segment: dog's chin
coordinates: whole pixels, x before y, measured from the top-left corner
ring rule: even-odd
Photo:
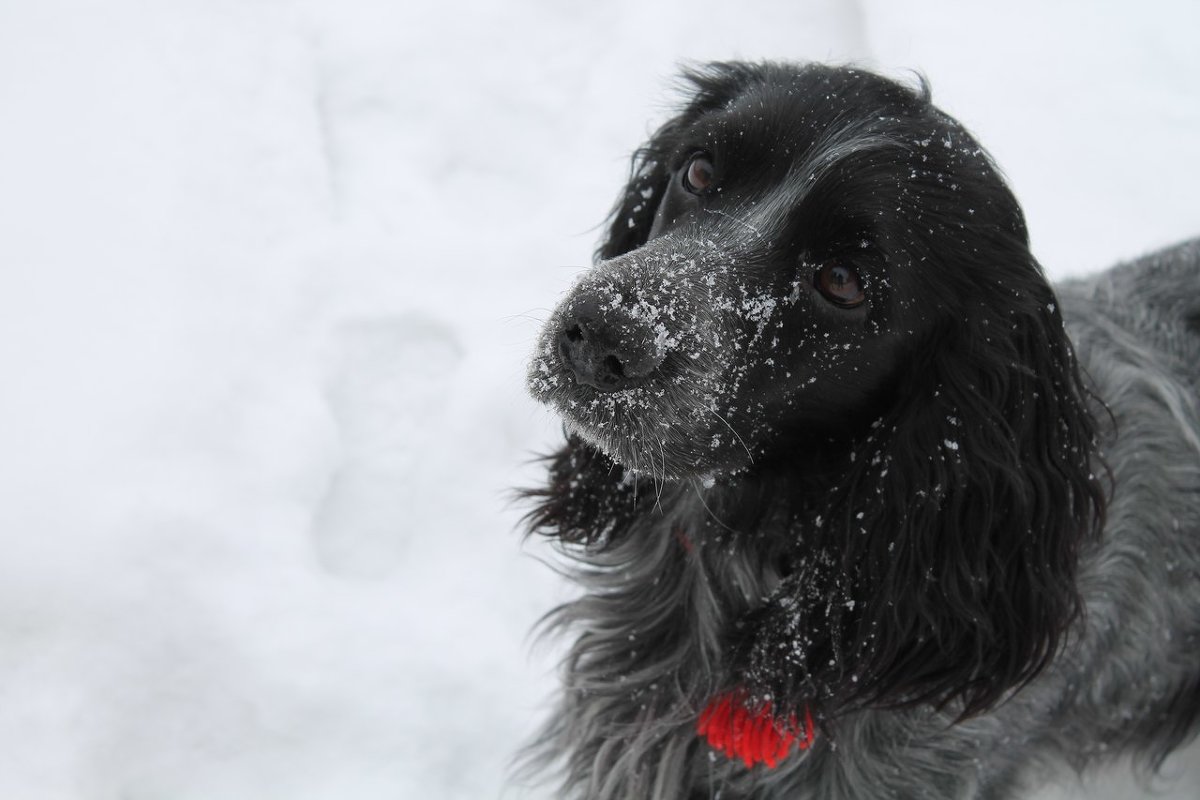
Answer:
[[[657,481],[676,482],[698,480],[708,485],[716,478],[737,473],[747,466],[748,458],[736,459],[733,453],[721,452],[720,448],[701,451],[692,446],[682,448],[671,439],[655,439],[633,432],[610,429],[600,429],[574,419],[565,413],[563,418],[568,431],[599,450],[630,473]],[[696,437],[707,435],[699,432]]]
[[[567,430],[606,455],[628,472],[658,481],[684,481],[700,479],[705,484],[718,477],[738,473],[748,466],[751,459],[741,439],[722,425],[720,429],[705,424],[705,420],[685,418],[662,407],[665,403],[660,401],[647,408],[646,398],[627,398],[604,396],[600,401],[581,392],[541,398],[559,413]],[[642,400],[627,406],[623,401]],[[670,424],[663,424],[664,419],[672,420]]]

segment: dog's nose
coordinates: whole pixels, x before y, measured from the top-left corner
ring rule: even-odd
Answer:
[[[649,324],[618,308],[601,308],[598,304],[586,303],[576,306],[565,318],[559,335],[558,348],[563,362],[579,383],[589,385],[606,392],[635,387],[643,383],[657,368],[663,359],[656,332]]]

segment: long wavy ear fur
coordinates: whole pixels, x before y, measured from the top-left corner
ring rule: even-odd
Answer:
[[[906,614],[874,607],[879,624],[894,626],[905,617],[915,629],[896,640],[906,642],[885,660],[898,665],[896,675],[881,675],[880,686],[904,687],[908,672],[955,675],[967,714],[982,710],[1042,669],[1054,655],[1067,625],[1080,611],[1075,574],[1081,545],[1100,531],[1105,507],[1094,421],[1053,294],[1030,287],[1000,315],[985,305],[972,322],[947,332],[933,357],[924,399],[897,428],[890,450],[896,474],[889,490],[899,524],[900,559],[878,550],[866,561],[869,585],[880,585],[897,606],[910,601]]]
[[[988,284],[978,288],[975,305],[950,320],[897,388],[902,401],[876,427],[855,454],[856,465],[828,513],[841,515],[840,535],[823,546],[841,560],[839,575],[848,578],[857,604],[839,648],[844,666],[832,682],[837,706],[931,703],[953,706],[963,717],[983,711],[1047,666],[1081,607],[1075,582],[1080,547],[1102,529],[1106,503],[1105,469],[1097,449],[1096,423],[1054,295],[1024,246],[1009,255],[1016,268],[977,271]]]

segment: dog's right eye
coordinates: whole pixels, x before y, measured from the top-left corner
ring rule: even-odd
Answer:
[[[710,159],[705,154],[697,154],[691,158],[683,172],[682,182],[685,189],[694,194],[703,194],[710,190],[714,183],[714,170]]]

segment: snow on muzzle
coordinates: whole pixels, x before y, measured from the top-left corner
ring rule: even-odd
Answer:
[[[578,383],[607,392],[642,385],[664,360],[665,350],[660,333],[643,318],[635,315],[618,303],[606,302],[588,292],[576,298],[564,309],[556,347],[562,363]]]
[[[708,241],[667,234],[628,254],[598,264],[579,277],[543,328],[528,374],[530,392],[562,413],[570,428],[627,466],[670,474],[699,461],[712,461],[716,451],[734,445],[737,436],[721,416],[737,384],[731,357],[746,350],[746,327],[734,311],[745,301],[737,287],[737,259]]]

